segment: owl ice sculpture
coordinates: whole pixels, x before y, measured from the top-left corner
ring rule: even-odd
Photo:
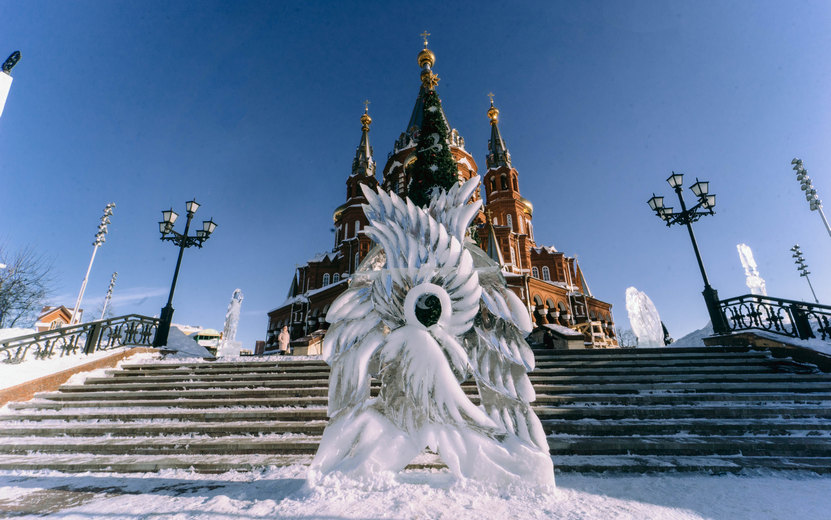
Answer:
[[[327,318],[331,325],[323,342],[323,357],[331,366],[328,413],[330,418],[308,476],[312,483],[327,473],[340,472],[358,478],[384,471],[399,472],[427,447],[438,454],[454,475],[500,485],[511,484],[554,486],[554,474],[545,434],[530,404],[536,396],[527,374],[534,366],[534,355],[523,338],[532,328],[526,308],[507,287],[498,265],[470,240],[465,244],[465,231],[481,206],[481,201],[467,203],[479,183],[479,176],[435,195],[425,210],[395,195],[362,187],[369,203],[363,207],[370,224],[364,230],[377,244],[354,275],[350,288],[331,305]],[[475,382],[480,404],[474,404],[461,386],[468,381]],[[370,396],[371,377],[381,381],[377,397]]]

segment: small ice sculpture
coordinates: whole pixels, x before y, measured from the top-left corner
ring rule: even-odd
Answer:
[[[241,342],[235,341],[236,334],[240,315],[241,304],[244,297],[240,288],[234,291],[226,312],[223,336],[217,354],[219,356],[237,355],[241,347]]]
[[[331,306],[326,318],[332,324],[323,341],[323,357],[330,365],[328,424],[308,475],[313,484],[326,474],[336,472],[360,478],[384,471],[399,472],[426,448],[438,454],[455,476],[501,485],[518,484],[545,487],[554,486],[554,474],[546,436],[531,406],[536,396],[527,374],[534,367],[534,356],[524,338],[532,328],[527,309],[508,288],[498,266],[470,240],[465,241],[465,231],[482,204],[480,200],[467,203],[479,183],[479,177],[436,193],[425,210],[394,194],[362,188],[369,203],[363,207],[370,224],[365,231],[377,244],[353,276],[351,286]],[[475,405],[462,387],[464,381],[474,381],[481,405]],[[381,380],[377,397],[370,396],[370,378]]]
[[[626,307],[631,327],[638,340],[638,347],[660,347],[664,346],[664,335],[662,322],[655,306],[649,297],[643,292],[639,291],[634,287],[629,287],[626,291]]]
[[[751,248],[745,244],[738,244],[737,248],[741,262],[746,274],[746,284],[752,294],[767,296],[765,280],[761,278]]]

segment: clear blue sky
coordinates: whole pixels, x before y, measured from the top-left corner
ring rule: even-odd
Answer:
[[[617,324],[628,328],[623,292],[632,284],[651,297],[675,338],[707,323],[702,284],[686,231],[663,226],[644,203],[654,192],[674,197],[665,181],[671,170],[708,180],[718,198],[717,215],[703,219],[695,227],[711,281],[722,297],[747,293],[735,244],[750,244],[771,295],[809,300],[808,286],[798,277],[788,250],[794,242],[802,244],[820,300],[831,302],[831,242],[816,212],[809,211],[788,162],[800,155],[831,211],[831,5],[827,2],[421,2],[391,5],[386,2],[15,2],[0,0],[0,59],[19,48],[23,54],[0,125],[0,241],[12,250],[31,245],[55,261],[55,304],[73,305],[88,262],[98,221],[106,202],[118,203],[106,244],[98,251],[84,305],[93,309],[105,293],[111,272],[119,271],[114,312],[154,314],[164,305],[176,258],[176,247],[157,238],[161,210],[171,206],[184,215],[184,202],[195,196],[202,205],[196,219],[214,218],[220,225],[203,249],[187,249],[174,302],[174,321],[221,329],[228,301],[237,286],[246,294],[238,336],[248,347],[266,334],[266,313],[284,300],[295,264],[332,247],[331,213],[345,198],[345,182],[358,140],[363,99],[371,99],[371,140],[380,166],[407,122],[418,90],[419,32],[430,31],[444,109],[483,171],[489,129],[486,94],[492,90],[501,113],[501,130],[520,174],[520,189],[534,204],[536,241],[579,257],[595,296],[613,303]]]

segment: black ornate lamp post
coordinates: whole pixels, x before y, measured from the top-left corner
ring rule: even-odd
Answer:
[[[161,240],[171,241],[180,247],[176,266],[167,303],[161,310],[159,325],[153,343],[153,347],[161,347],[167,344],[168,336],[174,310],[172,306],[172,301],[184,251],[187,247],[196,246],[201,248],[204,241],[208,239],[218,225],[211,220],[203,222],[203,228],[197,231],[195,236],[188,236],[189,227],[192,219],[199,205],[194,199],[186,203],[187,219],[184,232],[180,234],[173,230],[173,226],[179,215],[171,209],[163,212],[163,221],[159,223],[159,229],[162,234]]]
[[[686,224],[704,283],[703,295],[715,334],[724,334],[729,332],[729,327],[726,318],[719,305],[719,300],[717,291],[711,287],[703,264],[695,236],[691,224],[705,215],[712,215],[715,204],[715,194],[708,193],[708,182],[697,180],[690,188],[698,199],[698,204],[688,209],[685,203],[682,192],[683,175],[674,173],[666,180],[677,193],[682,210],[676,214],[671,207],[665,207],[663,201],[664,197],[654,195],[649,199],[648,204],[658,217],[665,221],[668,227],[674,224]]]

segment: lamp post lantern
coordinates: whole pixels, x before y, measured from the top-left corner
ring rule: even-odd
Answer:
[[[794,158],[791,162],[797,178],[801,185],[801,190],[805,192],[805,196],[811,211],[818,211],[826,229],[831,237],[831,228],[822,208],[822,203],[818,196],[806,169],[803,166],[803,161],[798,158]]]
[[[800,276],[805,278],[808,284],[816,303],[819,304],[819,300],[818,300],[812,285],[808,276],[810,272],[803,256],[799,245],[797,243],[789,250],[793,252],[792,256],[797,267],[797,270],[800,274]]]
[[[172,228],[178,217],[177,213],[171,209],[163,211],[163,221],[159,222],[159,229],[162,235],[161,240],[170,241],[179,246],[179,252],[167,304],[161,310],[159,325],[153,343],[153,347],[161,347],[166,345],[174,310],[172,306],[172,301],[184,251],[188,247],[195,246],[201,248],[203,243],[208,239],[217,226],[212,220],[204,221],[202,229],[196,231],[196,236],[188,236],[191,221],[199,205],[194,199],[186,203],[187,218],[184,231],[181,235]]]
[[[94,248],[88,268],[84,278],[82,284],[76,303],[73,309],[70,324],[74,324],[81,319],[77,314],[80,307],[93,263],[97,250],[106,240],[106,235],[108,232],[108,226],[111,222],[110,217],[113,213],[113,208],[116,207],[115,203],[110,203],[105,206],[104,214],[101,219],[93,244]]]
[[[696,205],[688,209],[682,194],[683,180],[683,174],[672,173],[667,181],[677,194],[681,208],[681,212],[674,212],[674,208],[664,206],[663,197],[654,194],[647,202],[650,208],[665,222],[668,227],[678,223],[686,225],[704,283],[704,291],[702,292],[713,327],[715,334],[726,334],[730,330],[725,316],[720,307],[717,290],[711,287],[700,253],[696,239],[693,231],[692,224],[705,215],[714,215],[713,209],[716,203],[715,194],[709,193],[709,182],[697,180],[690,188],[699,201]]]

